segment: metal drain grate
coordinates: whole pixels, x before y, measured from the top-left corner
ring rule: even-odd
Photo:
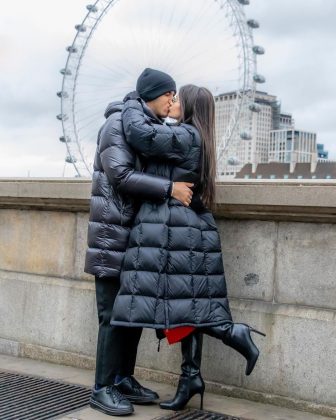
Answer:
[[[0,370],[0,420],[37,420],[52,419],[80,408],[88,404],[91,391],[87,388],[82,386],[74,385],[29,375],[23,375],[6,371]]]
[[[228,415],[220,413],[194,409],[190,409],[178,412],[162,417],[158,417],[153,420],[168,420],[172,419],[177,420],[215,420],[245,420],[242,418]]]

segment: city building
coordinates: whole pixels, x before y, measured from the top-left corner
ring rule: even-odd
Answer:
[[[251,142],[242,140],[240,137],[240,128],[237,126],[233,133],[230,141],[230,145],[226,150],[219,163],[220,169],[220,176],[225,177],[233,177],[242,166],[238,162],[247,162],[251,161]],[[237,92],[233,91],[214,96],[215,104],[215,114],[216,136],[216,143],[221,144],[226,134],[227,127],[230,125],[230,121],[235,111],[237,96]]]
[[[301,130],[297,130],[293,128],[285,128],[283,129],[270,131],[270,140],[269,147],[268,162],[281,162],[285,163],[298,162],[312,162],[316,154],[317,147],[316,144],[316,133],[313,133]]]
[[[251,136],[244,141],[241,137],[241,131],[243,127],[238,123],[235,131],[232,135],[229,145],[223,157],[225,163],[221,162],[222,171],[220,175],[223,177],[234,177],[248,161],[255,164],[268,162],[269,153],[270,135],[270,130],[292,128],[295,123],[290,113],[281,113],[281,107],[277,97],[261,91],[257,91],[255,97],[254,101],[257,105],[252,113],[252,118],[250,130]],[[229,92],[215,96],[216,141],[221,142],[235,107],[237,96],[237,92]]]
[[[237,172],[236,178],[243,179],[318,179],[336,179],[336,162],[313,162],[307,163],[295,163],[295,164],[275,162],[258,164],[255,169],[254,169],[252,164],[249,163],[244,166],[238,174]]]
[[[318,160],[323,161],[327,161],[328,159],[329,152],[325,150],[324,149],[324,144],[317,143],[317,152]]]
[[[282,113],[280,114],[279,129],[294,128],[295,123],[293,118],[291,114],[287,113]]]

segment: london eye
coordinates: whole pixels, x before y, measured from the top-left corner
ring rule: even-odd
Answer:
[[[159,0],[99,0],[87,6],[85,15],[81,22],[75,25],[75,35],[73,41],[66,47],[67,55],[65,66],[60,71],[62,78],[61,90],[57,94],[60,99],[60,112],[57,116],[62,125],[62,134],[59,139],[67,147],[65,160],[77,177],[91,177],[97,133],[104,120],[104,108],[109,102],[122,99],[127,92],[134,90],[135,81],[145,67],[157,68],[171,74],[179,86],[189,83],[206,86],[215,96],[227,91],[235,91],[235,101],[223,134],[217,141],[217,161],[218,173],[222,173],[225,165],[235,163],[235,143],[251,141],[251,128],[252,112],[258,112],[258,105],[254,103],[256,84],[264,82],[264,78],[257,73],[257,55],[264,53],[263,47],[253,44],[253,30],[259,27],[258,21],[246,18],[245,7],[249,4],[249,0],[174,0],[167,3]]]

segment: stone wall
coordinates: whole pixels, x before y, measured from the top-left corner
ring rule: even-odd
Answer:
[[[252,336],[262,352],[253,374],[249,377],[244,376],[245,362],[240,355],[213,338],[205,337],[202,370],[207,383],[207,389],[215,392],[304,409],[325,415],[336,416],[336,284],[335,280],[336,210],[335,184],[331,182],[320,184],[316,182],[295,183],[234,181],[218,185],[218,209],[216,215],[221,237],[231,308],[236,321],[246,322],[266,333],[268,337]],[[92,277],[83,273],[90,190],[90,182],[75,180],[26,180],[0,180],[0,352],[85,367],[93,367],[97,332],[97,318]],[[175,382],[180,360],[179,347],[163,344],[158,354],[154,331],[146,330],[143,335],[137,361],[137,375],[163,381]]]

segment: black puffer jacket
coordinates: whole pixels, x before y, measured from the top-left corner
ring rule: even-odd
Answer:
[[[212,213],[198,205],[200,200],[197,192],[200,176],[201,139],[197,130],[189,125],[169,126],[148,124],[144,115],[141,103],[135,100],[126,101],[122,116],[127,140],[135,150],[148,159],[147,173],[170,177],[174,181],[185,181],[194,182],[196,186],[195,197],[190,207],[185,207],[178,201],[171,198],[161,204],[143,203],[135,219],[123,265],[120,290],[115,302],[111,325],[138,326],[157,328],[170,328],[186,325],[201,327],[221,324],[231,319],[227,296],[219,235]]]
[[[99,277],[119,277],[123,258],[128,242],[130,230],[138,207],[135,199],[138,197],[142,200],[151,200],[162,203],[170,195],[171,183],[169,179],[140,172],[135,170],[136,160],[136,154],[126,141],[121,120],[121,114],[124,104],[120,102],[116,102],[109,105],[105,112],[106,122],[99,131],[95,156],[90,209],[90,216],[88,230],[88,249],[86,254],[85,271]],[[146,119],[153,122],[157,121],[153,114],[147,109]]]

